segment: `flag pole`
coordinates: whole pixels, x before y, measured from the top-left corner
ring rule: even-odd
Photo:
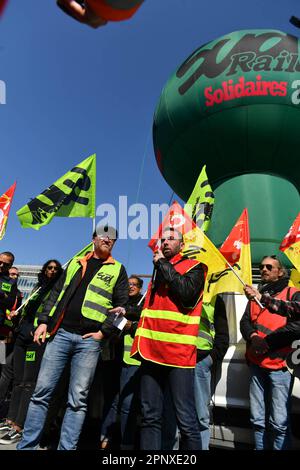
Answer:
[[[238,274],[233,268],[229,262],[227,262],[228,267],[229,267],[234,274],[242,284],[245,288],[246,284],[241,278]],[[264,308],[262,304],[260,302],[255,296],[254,299],[257,304],[258,304],[261,309],[263,309]]]
[[[96,220],[94,216],[93,218],[93,234],[95,232],[96,228]]]
[[[148,288],[145,293],[144,293],[142,297],[138,303],[137,306],[140,306],[143,300],[144,300],[148,290]]]

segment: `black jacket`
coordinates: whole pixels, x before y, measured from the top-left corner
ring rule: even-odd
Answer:
[[[286,326],[279,328],[265,337],[265,339],[271,351],[273,351],[282,347],[289,346],[294,339],[300,339],[300,321],[296,317],[288,318],[288,322]],[[246,341],[250,341],[251,334],[257,331],[257,330],[251,320],[250,315],[250,302],[248,302],[246,309],[240,322],[240,330],[243,337]],[[284,289],[288,284],[288,278],[284,278],[272,283],[259,286],[258,290],[262,293],[266,292],[273,297]],[[291,300],[300,301],[300,292],[296,292],[292,297]]]
[[[74,276],[64,295],[59,303],[53,316],[49,318],[49,314],[57,300],[64,285],[66,277],[66,270],[60,277],[54,286],[48,300],[45,304],[44,311],[40,314],[38,322],[39,324],[44,323],[48,325],[48,331],[51,332],[56,327],[76,289],[77,289],[82,277],[82,268],[81,266]],[[102,323],[86,318],[82,316],[81,322],[82,330],[82,334],[100,331],[107,337],[120,331],[112,325],[115,318],[115,314],[108,314],[106,320]],[[125,307],[128,297],[128,280],[125,268],[122,264],[119,275],[114,288],[112,299],[112,304],[114,307],[118,306]]]
[[[6,310],[11,310],[15,303],[18,293],[17,284],[16,280],[11,279],[8,275],[0,275],[0,326],[3,325],[6,317]]]
[[[184,308],[182,309],[193,307],[197,302],[204,287],[204,272],[202,263],[197,265],[183,275],[177,272],[174,266],[166,258],[161,258],[154,264],[157,271],[154,284],[153,282],[153,291],[157,288],[160,283],[164,283],[168,284],[169,290],[169,297]],[[179,262],[186,259],[183,257]]]

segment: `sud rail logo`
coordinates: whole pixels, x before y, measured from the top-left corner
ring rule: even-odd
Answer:
[[[2,80],[0,80],[0,105],[2,105],[6,104],[6,85],[4,81]]]

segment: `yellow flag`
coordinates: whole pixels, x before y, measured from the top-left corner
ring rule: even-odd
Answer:
[[[291,271],[289,282],[288,286],[289,285],[291,287],[295,287],[299,289],[300,289],[300,272],[293,268]]]
[[[206,165],[204,165],[201,171],[194,188],[187,202],[184,207],[184,211],[189,215],[196,224],[203,232],[207,232],[209,227],[212,215],[214,203],[214,194],[208,181],[206,170]]]
[[[215,295],[226,292],[233,292],[244,293],[243,285],[239,278],[246,284],[252,285],[252,275],[251,262],[250,243],[248,219],[247,209],[244,209],[240,217],[237,221],[229,235],[221,247],[220,251],[230,265],[238,275],[238,277],[235,275],[227,264],[225,268],[216,272],[208,273],[205,286],[204,299],[205,302],[210,302]]]
[[[226,259],[204,233],[202,230],[195,226],[191,231],[187,232],[183,237],[185,245],[182,255],[186,256],[191,259],[196,259],[206,265],[208,269],[206,280],[206,284],[205,288],[207,292],[208,284],[208,280],[212,278],[217,272],[218,276],[220,273],[227,272],[228,265]],[[206,299],[203,300],[207,301]]]

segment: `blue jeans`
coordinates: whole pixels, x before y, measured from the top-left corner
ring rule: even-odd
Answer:
[[[160,365],[145,361],[141,366],[141,402],[142,412],[141,435],[141,450],[161,450],[162,419],[164,402],[164,395],[167,384],[169,384],[177,421],[181,436],[181,446],[182,450],[201,450],[200,430],[195,408],[194,393],[194,369],[170,367]]]
[[[63,421],[61,430],[60,441],[58,447],[59,450],[75,450],[86,414],[88,393],[93,379],[100,352],[100,343],[90,338],[82,339],[81,335],[67,332],[61,328],[58,331],[53,340],[48,343],[43,358],[35,390],[31,399],[24,427],[23,437],[17,447],[18,450],[33,450],[37,448],[39,443],[45,421],[50,400],[60,377],[69,359],[71,360],[70,378],[67,407]]]
[[[288,370],[276,370],[264,369],[254,364],[250,364],[250,401],[251,421],[254,428],[255,450],[262,450],[270,449],[275,450],[287,450],[290,446],[290,435],[289,422],[290,402],[293,383],[293,378]]]
[[[195,373],[195,402],[197,413],[198,418],[200,425],[200,433],[202,444],[202,450],[209,450],[210,432],[210,418],[209,407],[211,396],[211,370],[213,363],[213,361],[210,355],[208,355],[196,364]]]

